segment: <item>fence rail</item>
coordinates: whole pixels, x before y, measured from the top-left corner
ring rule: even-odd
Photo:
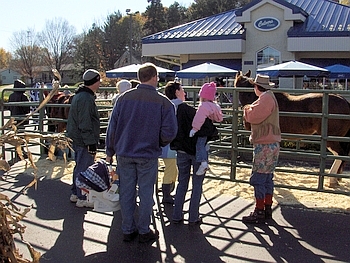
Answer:
[[[276,184],[276,187],[303,190],[323,192],[350,195],[350,189],[341,190],[337,189],[329,189],[325,188],[325,177],[332,177],[341,178],[346,180],[350,179],[349,173],[336,174],[328,173],[326,168],[335,160],[350,161],[350,156],[335,156],[326,149],[327,141],[337,141],[350,143],[350,138],[331,136],[327,136],[327,125],[329,119],[337,119],[350,120],[350,116],[339,114],[328,114],[328,99],[330,94],[348,95],[349,91],[319,90],[274,89],[273,92],[285,92],[295,95],[299,95],[309,93],[324,93],[322,105],[323,109],[322,113],[296,112],[280,112],[280,117],[311,117],[322,118],[322,134],[318,135],[294,134],[282,133],[282,139],[280,155],[280,160],[290,160],[296,162],[301,159],[311,160],[318,163],[318,172],[296,170],[292,168],[288,169],[282,166],[284,162],[279,162],[275,172],[284,172],[294,174],[297,176],[314,176],[318,181],[317,187],[294,186],[285,184]],[[248,142],[248,137],[250,133],[243,128],[242,119],[242,110],[239,101],[239,92],[253,92],[252,88],[239,87],[237,88],[218,88],[218,92],[219,98],[230,98],[231,102],[221,103],[226,121],[230,120],[230,124],[219,124],[218,127],[220,135],[220,139],[216,142],[211,143],[212,154],[215,155],[224,151],[229,154],[231,171],[229,178],[220,177],[219,179],[243,183],[250,183],[248,181],[238,179],[237,174],[238,168],[246,168],[250,169],[250,162],[238,162],[240,156],[252,156],[252,147]],[[297,147],[301,143],[306,143],[318,145],[321,150],[318,151],[303,150]],[[199,87],[190,87],[184,86],[185,90],[194,94],[193,98],[192,105],[196,107]],[[296,148],[292,149],[283,147],[283,142],[290,141],[296,143]],[[228,166],[220,162],[210,162],[214,164]],[[215,180],[219,178],[214,175],[208,175]],[[225,96],[220,95],[225,92]],[[226,140],[230,140],[229,144]],[[225,142],[222,141],[225,137]]]
[[[273,92],[286,92],[296,95],[308,93],[323,93],[323,113],[295,112],[280,112],[280,116],[297,117],[313,117],[321,118],[323,123],[322,135],[314,135],[282,133],[282,138],[283,142],[292,142],[296,144],[295,148],[291,148],[281,147],[280,156],[280,160],[288,160],[295,161],[301,158],[313,161],[319,163],[317,172],[296,170],[292,168],[283,167],[281,162],[277,165],[276,172],[284,172],[294,174],[299,177],[302,176],[309,176],[317,178],[318,182],[317,187],[308,187],[283,184],[276,184],[276,187],[282,188],[350,195],[350,190],[329,189],[325,188],[324,177],[336,177],[346,180],[350,179],[349,174],[330,174],[326,171],[331,162],[335,160],[350,161],[350,156],[335,156],[328,152],[326,148],[327,141],[350,142],[350,138],[330,136],[327,135],[327,123],[329,119],[350,119],[350,116],[338,114],[328,114],[328,98],[329,94],[347,95],[349,91],[319,90],[295,90],[277,89]],[[242,110],[238,98],[239,92],[252,92],[252,89],[246,88],[218,88],[218,100],[222,108],[224,115],[224,122],[217,125],[219,132],[219,139],[211,144],[211,157],[224,156],[229,162],[225,163],[220,161],[211,161],[211,163],[230,168],[230,176],[218,176],[214,174],[207,174],[208,178],[231,181],[248,184],[248,180],[242,180],[237,177],[237,170],[241,168],[251,169],[250,161],[240,162],[240,157],[245,156],[246,159],[251,159],[252,153],[252,147],[249,143],[248,139],[250,132],[243,129],[242,114]],[[96,101],[101,117],[101,140],[105,140],[105,130],[107,127],[110,114],[113,107],[110,102],[111,97],[111,93],[115,92],[115,88],[100,88],[100,92]],[[34,129],[29,127],[33,127],[43,134],[49,133],[46,129],[48,120],[66,122],[66,120],[57,118],[48,118],[45,114],[45,107],[38,113],[38,123],[28,125],[28,129]],[[194,106],[198,106],[198,92],[201,87],[184,86],[186,93],[192,94],[192,100],[186,102]],[[11,116],[5,115],[5,109],[9,106],[18,104],[15,103],[2,102],[1,107],[2,112],[1,117],[2,125]],[[299,145],[303,143],[312,144],[320,148],[320,150],[302,150]],[[49,103],[46,107],[69,107],[69,105],[61,104],[55,104]],[[21,106],[38,106],[40,102],[21,103]],[[4,93],[13,89],[2,89],[1,98],[4,102]],[[29,92],[32,88],[26,88],[25,91]],[[3,151],[14,150],[3,148]]]

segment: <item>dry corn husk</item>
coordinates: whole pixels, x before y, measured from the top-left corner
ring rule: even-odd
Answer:
[[[0,193],[0,226],[1,230],[0,235],[0,262],[23,263],[39,263],[41,254],[32,247],[29,243],[24,240],[23,235],[26,227],[19,222],[21,221],[31,209],[31,207],[27,207],[21,212],[11,201],[8,196]],[[65,134],[57,134],[43,135],[38,132],[31,132],[17,133],[17,127],[30,118],[34,114],[44,107],[60,87],[60,83],[61,77],[57,70],[52,70],[58,80],[53,82],[53,89],[35,111],[30,114],[23,120],[17,124],[14,118],[10,118],[6,124],[0,128],[2,132],[0,139],[0,146],[5,146],[5,144],[9,144],[15,147],[16,152],[21,160],[25,160],[25,166],[26,169],[29,164],[33,169],[33,180],[24,188],[26,189],[37,184],[37,169],[33,156],[28,147],[28,143],[36,143],[41,144],[38,139],[46,140],[50,142],[49,151],[49,159],[53,161],[55,160],[54,152],[56,147],[62,150],[64,150],[68,148],[72,150],[71,145],[71,140],[63,135]],[[14,237],[17,233],[20,236],[21,240],[27,247],[32,259],[24,259],[15,246]],[[3,152],[0,162],[0,170],[6,171],[5,172],[4,176],[11,168],[9,164],[5,159]],[[28,158],[28,162],[24,157],[22,149],[25,146]],[[66,156],[64,155],[65,163],[66,161]]]

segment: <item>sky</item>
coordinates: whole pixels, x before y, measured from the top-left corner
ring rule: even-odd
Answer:
[[[25,31],[32,28],[36,32],[41,32],[44,28],[46,22],[55,18],[62,18],[67,20],[69,24],[75,27],[78,34],[90,28],[93,23],[101,24],[105,21],[107,16],[119,10],[122,15],[126,15],[126,9],[131,9],[131,12],[138,12],[143,13],[149,4],[146,0],[100,0],[96,1],[90,0],[62,0],[58,1],[36,0],[14,0],[8,1],[4,0],[0,0],[1,13],[0,16],[0,48],[3,48],[7,51],[12,52],[10,40],[14,32]],[[188,7],[195,1],[193,0],[176,0],[180,5]],[[176,1],[174,0],[160,0],[164,7],[168,7]]]

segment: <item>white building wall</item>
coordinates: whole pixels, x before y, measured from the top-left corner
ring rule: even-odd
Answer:
[[[305,52],[309,51],[313,52],[318,51],[327,52],[338,51],[350,51],[350,37],[326,37],[328,38],[322,37],[304,37],[302,38],[288,38],[288,50],[292,52],[296,52],[300,51]]]
[[[250,52],[242,53],[242,69],[244,72],[250,69],[254,76],[257,68],[256,53],[262,49],[266,47],[270,47],[275,49],[281,52],[281,62],[283,61],[294,60],[295,58],[293,53],[287,50],[287,32],[293,25],[293,21],[284,21],[284,10],[277,6],[266,3],[259,8],[252,11],[251,14],[251,19],[249,22],[245,22],[246,34],[246,50]],[[277,29],[270,31],[263,31],[259,30],[254,27],[254,22],[258,19],[263,17],[272,17],[277,19],[280,21],[280,25]],[[253,61],[253,65],[244,65],[248,61]]]
[[[245,52],[245,41],[240,39],[231,39],[227,40],[214,40],[196,41],[176,42],[153,44],[142,44],[142,55],[145,56],[173,55],[184,54],[194,54],[213,53],[215,50],[215,53],[226,53]]]

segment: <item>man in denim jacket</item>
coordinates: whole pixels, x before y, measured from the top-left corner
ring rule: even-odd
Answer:
[[[161,153],[161,147],[167,145],[175,138],[177,130],[175,111],[175,107],[168,98],[156,90],[158,82],[158,75],[156,67],[151,63],[145,63],[140,68],[138,72],[138,77],[141,82],[135,89],[128,90],[118,98],[118,102],[113,109],[111,117],[108,125],[106,137],[106,152],[107,156],[106,161],[111,163],[113,155],[117,155],[117,171],[120,181],[120,201],[122,217],[122,229],[124,236],[124,241],[131,241],[138,236],[141,243],[152,242],[159,238],[159,233],[150,229],[152,210],[154,203],[153,199],[154,189],[158,171],[158,158]],[[137,205],[136,200],[137,194],[139,197],[138,217],[134,216]]]

